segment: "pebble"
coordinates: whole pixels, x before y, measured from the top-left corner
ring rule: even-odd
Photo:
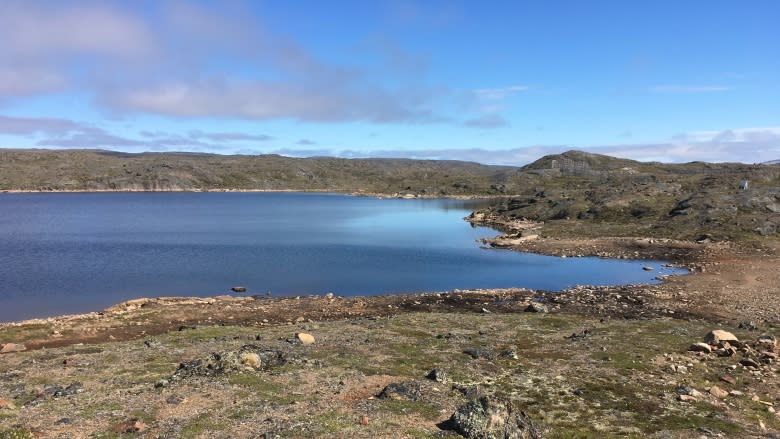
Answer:
[[[368,416],[364,415],[360,417],[359,421],[360,425],[368,425],[369,421],[369,420]]]
[[[713,386],[709,389],[709,393],[713,396],[720,399],[726,398],[729,394],[724,390],[720,388],[717,386]]]
[[[0,410],[15,410],[16,408],[15,404],[12,402],[8,400],[4,399],[0,399]]]
[[[310,345],[315,343],[315,338],[311,335],[307,333],[303,333],[301,332],[295,334],[296,338],[303,344],[306,345]]]
[[[756,361],[750,358],[746,357],[740,360],[740,364],[746,367],[753,367],[757,368],[761,365]]]
[[[719,377],[719,380],[733,385],[736,384],[736,379],[733,377],[729,375],[723,375]]]

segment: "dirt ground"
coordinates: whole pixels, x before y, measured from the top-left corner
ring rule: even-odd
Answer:
[[[780,385],[776,345],[758,341],[760,336],[780,336],[780,244],[771,240],[755,246],[630,238],[598,239],[538,239],[512,243],[512,249],[569,257],[590,256],[663,259],[691,269],[691,275],[666,278],[662,284],[612,287],[579,286],[560,293],[516,289],[475,290],[372,297],[307,297],[289,298],[241,297],[141,299],[120,304],[101,312],[0,325],[0,343],[24,344],[25,351],[0,354],[0,438],[11,437],[458,437],[441,426],[461,404],[479,394],[506,395],[522,403],[524,411],[553,437],[780,437]],[[181,364],[201,360],[203,364],[251,350],[277,359],[256,370],[215,367],[194,372]],[[740,339],[731,355],[688,351],[712,329],[726,329]],[[398,397],[380,398],[383,387],[395,383],[408,391]],[[294,336],[303,331],[317,340],[305,346]],[[426,377],[433,368],[444,372],[445,379],[435,380]],[[526,312],[532,303],[538,312]]]

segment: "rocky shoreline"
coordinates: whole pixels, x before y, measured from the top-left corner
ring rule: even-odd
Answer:
[[[691,270],[690,275],[665,278],[661,284],[608,287],[579,286],[557,293],[520,289],[471,290],[365,297],[312,296],[281,298],[220,296],[212,298],[161,298],[129,300],[100,312],[0,324],[0,397],[0,437],[460,437],[486,437],[500,430],[525,437],[772,437],[780,433],[780,385],[776,338],[780,333],[778,243],[755,244],[696,242],[654,238],[545,238],[542,224],[472,216],[469,221],[505,232],[485,244],[557,256],[663,259]],[[733,338],[704,338],[712,330],[727,331]],[[225,366],[224,358],[235,358],[235,365]],[[302,344],[301,333],[312,339]]]

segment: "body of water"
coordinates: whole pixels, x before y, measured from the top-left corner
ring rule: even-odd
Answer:
[[[32,193],[28,194],[0,194],[0,321],[97,310],[131,298],[162,296],[210,296],[228,293],[231,286],[247,286],[247,294],[300,295],[334,293],[341,295],[365,295],[474,288],[522,287],[555,290],[579,284],[610,284],[651,283],[659,273],[673,274],[658,261],[633,261],[590,258],[560,258],[481,248],[476,239],[498,234],[489,228],[474,228],[461,219],[476,207],[466,202],[453,200],[384,200],[340,195],[297,193]],[[644,264],[656,267],[652,273],[641,270]]]

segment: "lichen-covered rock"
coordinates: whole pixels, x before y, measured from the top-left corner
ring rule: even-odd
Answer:
[[[538,439],[544,436],[543,430],[536,426],[529,417],[510,400],[506,398],[491,396],[484,396],[478,399],[473,400],[458,408],[449,421],[449,426],[465,437],[471,439]]]
[[[246,345],[237,350],[212,353],[204,358],[196,359],[180,364],[178,369],[171,377],[169,381],[173,382],[194,376],[215,376],[228,373],[244,371],[248,369],[267,369],[285,364],[289,361],[287,355],[281,351],[268,349],[255,345]]]
[[[418,382],[410,381],[408,382],[390,383],[382,390],[378,396],[381,399],[408,400],[417,401],[422,395],[422,385]]]

